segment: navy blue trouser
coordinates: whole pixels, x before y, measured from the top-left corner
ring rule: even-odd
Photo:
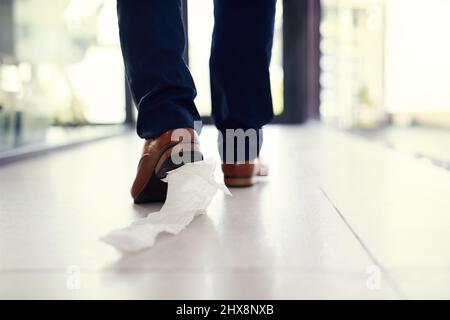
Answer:
[[[137,132],[141,138],[156,137],[168,130],[176,128],[191,127],[200,117],[194,103],[196,89],[191,75],[183,57],[186,39],[182,21],[181,0],[117,0],[120,37],[127,78],[138,109]],[[212,117],[217,128],[222,132],[228,129],[259,129],[273,119],[272,101],[270,89],[269,68],[271,54],[276,0],[214,0],[214,15],[215,19],[210,60],[212,108]],[[193,1],[209,1],[207,0],[189,0]]]

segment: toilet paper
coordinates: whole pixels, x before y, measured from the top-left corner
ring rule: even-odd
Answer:
[[[151,213],[145,218],[137,220],[127,227],[115,230],[100,239],[122,251],[132,252],[137,251],[153,246],[158,235],[163,232],[177,234],[182,230],[198,215],[205,214],[208,207],[216,193],[220,191],[230,196],[231,194],[224,184],[216,181],[214,175],[216,164],[215,160],[210,158],[205,160],[186,164],[179,168],[169,172],[164,181],[168,183],[168,187],[167,198],[160,211]]]

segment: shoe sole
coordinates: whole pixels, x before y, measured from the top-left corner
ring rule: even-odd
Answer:
[[[256,177],[253,176],[249,177],[224,177],[224,182],[227,187],[238,188],[242,188],[249,187],[255,184],[255,178]]]
[[[201,152],[198,144],[184,143],[180,143],[170,147],[162,153],[161,153],[154,171],[148,182],[138,196],[134,199],[134,203],[137,204],[159,202],[165,201],[167,193],[167,184],[161,180],[167,176],[167,173],[184,165],[184,164],[203,160],[203,156]],[[175,163],[174,159],[174,155],[177,155]]]

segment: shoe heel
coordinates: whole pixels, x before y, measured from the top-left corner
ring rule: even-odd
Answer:
[[[193,143],[180,143],[171,147],[164,152],[161,156],[155,168],[155,173],[158,178],[162,179],[166,177],[168,172],[184,165],[184,164],[203,160],[203,156],[200,150],[199,144]]]
[[[167,192],[167,184],[154,175],[153,175],[147,183],[144,188],[138,196],[134,199],[134,203],[137,204],[161,202],[165,201]]]
[[[255,165],[246,163],[247,164],[222,164],[222,170],[224,174],[224,182],[227,187],[247,187],[252,186],[255,182]]]

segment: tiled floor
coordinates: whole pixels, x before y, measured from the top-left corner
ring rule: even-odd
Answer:
[[[450,298],[450,172],[402,153],[351,135],[316,125],[300,127],[268,127],[265,134],[264,156],[271,165],[270,176],[251,189],[232,189],[233,197],[216,196],[206,216],[201,216],[177,236],[162,236],[154,248],[135,254],[122,254],[98,240],[105,232],[128,224],[135,219],[158,209],[158,205],[133,205],[129,197],[129,187],[136,169],[141,143],[132,133],[0,167],[0,298],[201,298],[269,298],[284,299],[313,298]],[[217,157],[214,128],[206,127],[202,135],[203,148],[207,156]],[[76,277],[78,268],[80,272],[79,283]]]

